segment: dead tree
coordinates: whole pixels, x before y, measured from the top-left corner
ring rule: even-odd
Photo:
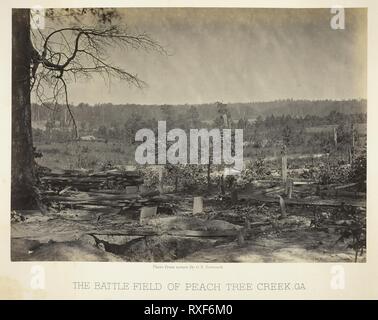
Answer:
[[[120,25],[112,24],[116,19],[117,11],[109,9],[48,9],[45,15],[51,19],[62,19],[55,24],[62,26],[54,29],[46,28],[42,30],[30,28],[30,9],[13,9],[12,16],[12,205],[12,209],[31,208],[36,207],[35,180],[32,131],[31,126],[31,95],[40,104],[51,109],[51,105],[55,106],[52,111],[59,105],[64,105],[68,111],[75,136],[78,134],[74,116],[69,104],[68,93],[69,84],[80,78],[90,78],[96,75],[102,77],[109,82],[112,77],[124,81],[139,88],[144,86],[144,82],[135,75],[113,64],[109,59],[107,52],[114,47],[153,50],[164,52],[163,48],[146,34],[133,34]],[[77,22],[89,16],[94,25],[82,27]]]

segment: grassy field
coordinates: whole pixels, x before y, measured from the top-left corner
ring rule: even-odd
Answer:
[[[89,169],[100,169],[106,165],[125,165],[134,164],[135,145],[125,145],[125,143],[113,141],[108,143],[102,142],[78,141],[76,142],[70,142],[60,143],[56,142],[48,144],[35,144],[37,151],[41,152],[43,156],[37,159],[38,164],[53,169],[76,169],[80,168]]]

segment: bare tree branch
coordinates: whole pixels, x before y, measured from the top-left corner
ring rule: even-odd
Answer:
[[[63,102],[68,111],[74,127],[76,138],[77,136],[77,126],[71,109],[69,105],[68,92],[68,82],[75,81],[80,77],[90,78],[94,75],[99,75],[105,79],[117,78],[139,88],[143,88],[146,84],[137,76],[112,63],[109,59],[107,52],[115,47],[125,49],[130,48],[136,50],[140,49],[149,51],[154,50],[165,54],[165,49],[145,33],[137,34],[131,34],[127,30],[116,25],[108,26],[103,25],[92,27],[82,27],[72,26],[53,30],[45,36],[39,29],[40,43],[36,40],[38,36],[33,32],[31,44],[32,55],[31,74],[31,89],[42,106],[47,102],[57,104]],[[101,19],[108,19],[108,13],[101,12]],[[78,14],[85,14],[87,9],[82,9]],[[69,12],[68,8],[65,12]]]
[[[58,79],[63,83],[65,98],[66,107],[68,111],[73,122],[73,126],[75,131],[75,138],[79,137],[78,136],[78,134],[76,122],[71,110],[71,109],[68,102],[68,97],[67,86],[63,78]]]

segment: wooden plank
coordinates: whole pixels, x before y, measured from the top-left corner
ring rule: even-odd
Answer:
[[[238,230],[209,230],[205,231],[189,230],[176,230],[172,231],[168,231],[165,233],[172,236],[187,237],[236,237]]]
[[[303,181],[293,180],[293,185],[311,185],[317,183],[314,181]]]
[[[364,201],[353,199],[321,199],[317,200],[295,199],[285,199],[285,203],[288,205],[302,205],[317,206],[321,206],[338,207],[342,205],[349,205],[355,207],[366,207],[366,201]],[[240,198],[247,200],[253,200],[261,202],[274,203],[279,203],[277,198],[260,196],[256,195],[241,195]]]
[[[339,190],[351,187],[356,185],[359,183],[350,183],[348,184],[334,187],[335,190]]]

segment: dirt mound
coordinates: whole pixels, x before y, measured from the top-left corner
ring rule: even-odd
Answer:
[[[32,252],[42,244],[39,241],[26,239],[11,239],[11,260],[14,261],[21,261],[28,260],[29,258],[30,253]]]
[[[159,262],[174,261],[204,248],[209,248],[216,245],[216,240],[210,239],[188,238],[184,238],[168,236],[153,236],[135,240],[130,242],[125,248],[121,256],[128,261],[136,261]]]
[[[38,241],[31,243],[25,243],[29,246],[27,254],[24,249],[20,251],[23,252],[22,257],[19,253],[16,257],[12,255],[12,260],[33,261],[123,261],[122,259],[110,253],[101,250],[87,243],[81,241],[61,242],[51,242],[38,245]],[[19,248],[22,244],[22,241],[16,241],[15,243]],[[38,247],[32,248],[33,245]],[[12,250],[13,252],[13,242],[12,244]]]
[[[223,220],[206,220],[204,223],[208,231],[209,230],[238,230],[243,227],[233,224]]]

